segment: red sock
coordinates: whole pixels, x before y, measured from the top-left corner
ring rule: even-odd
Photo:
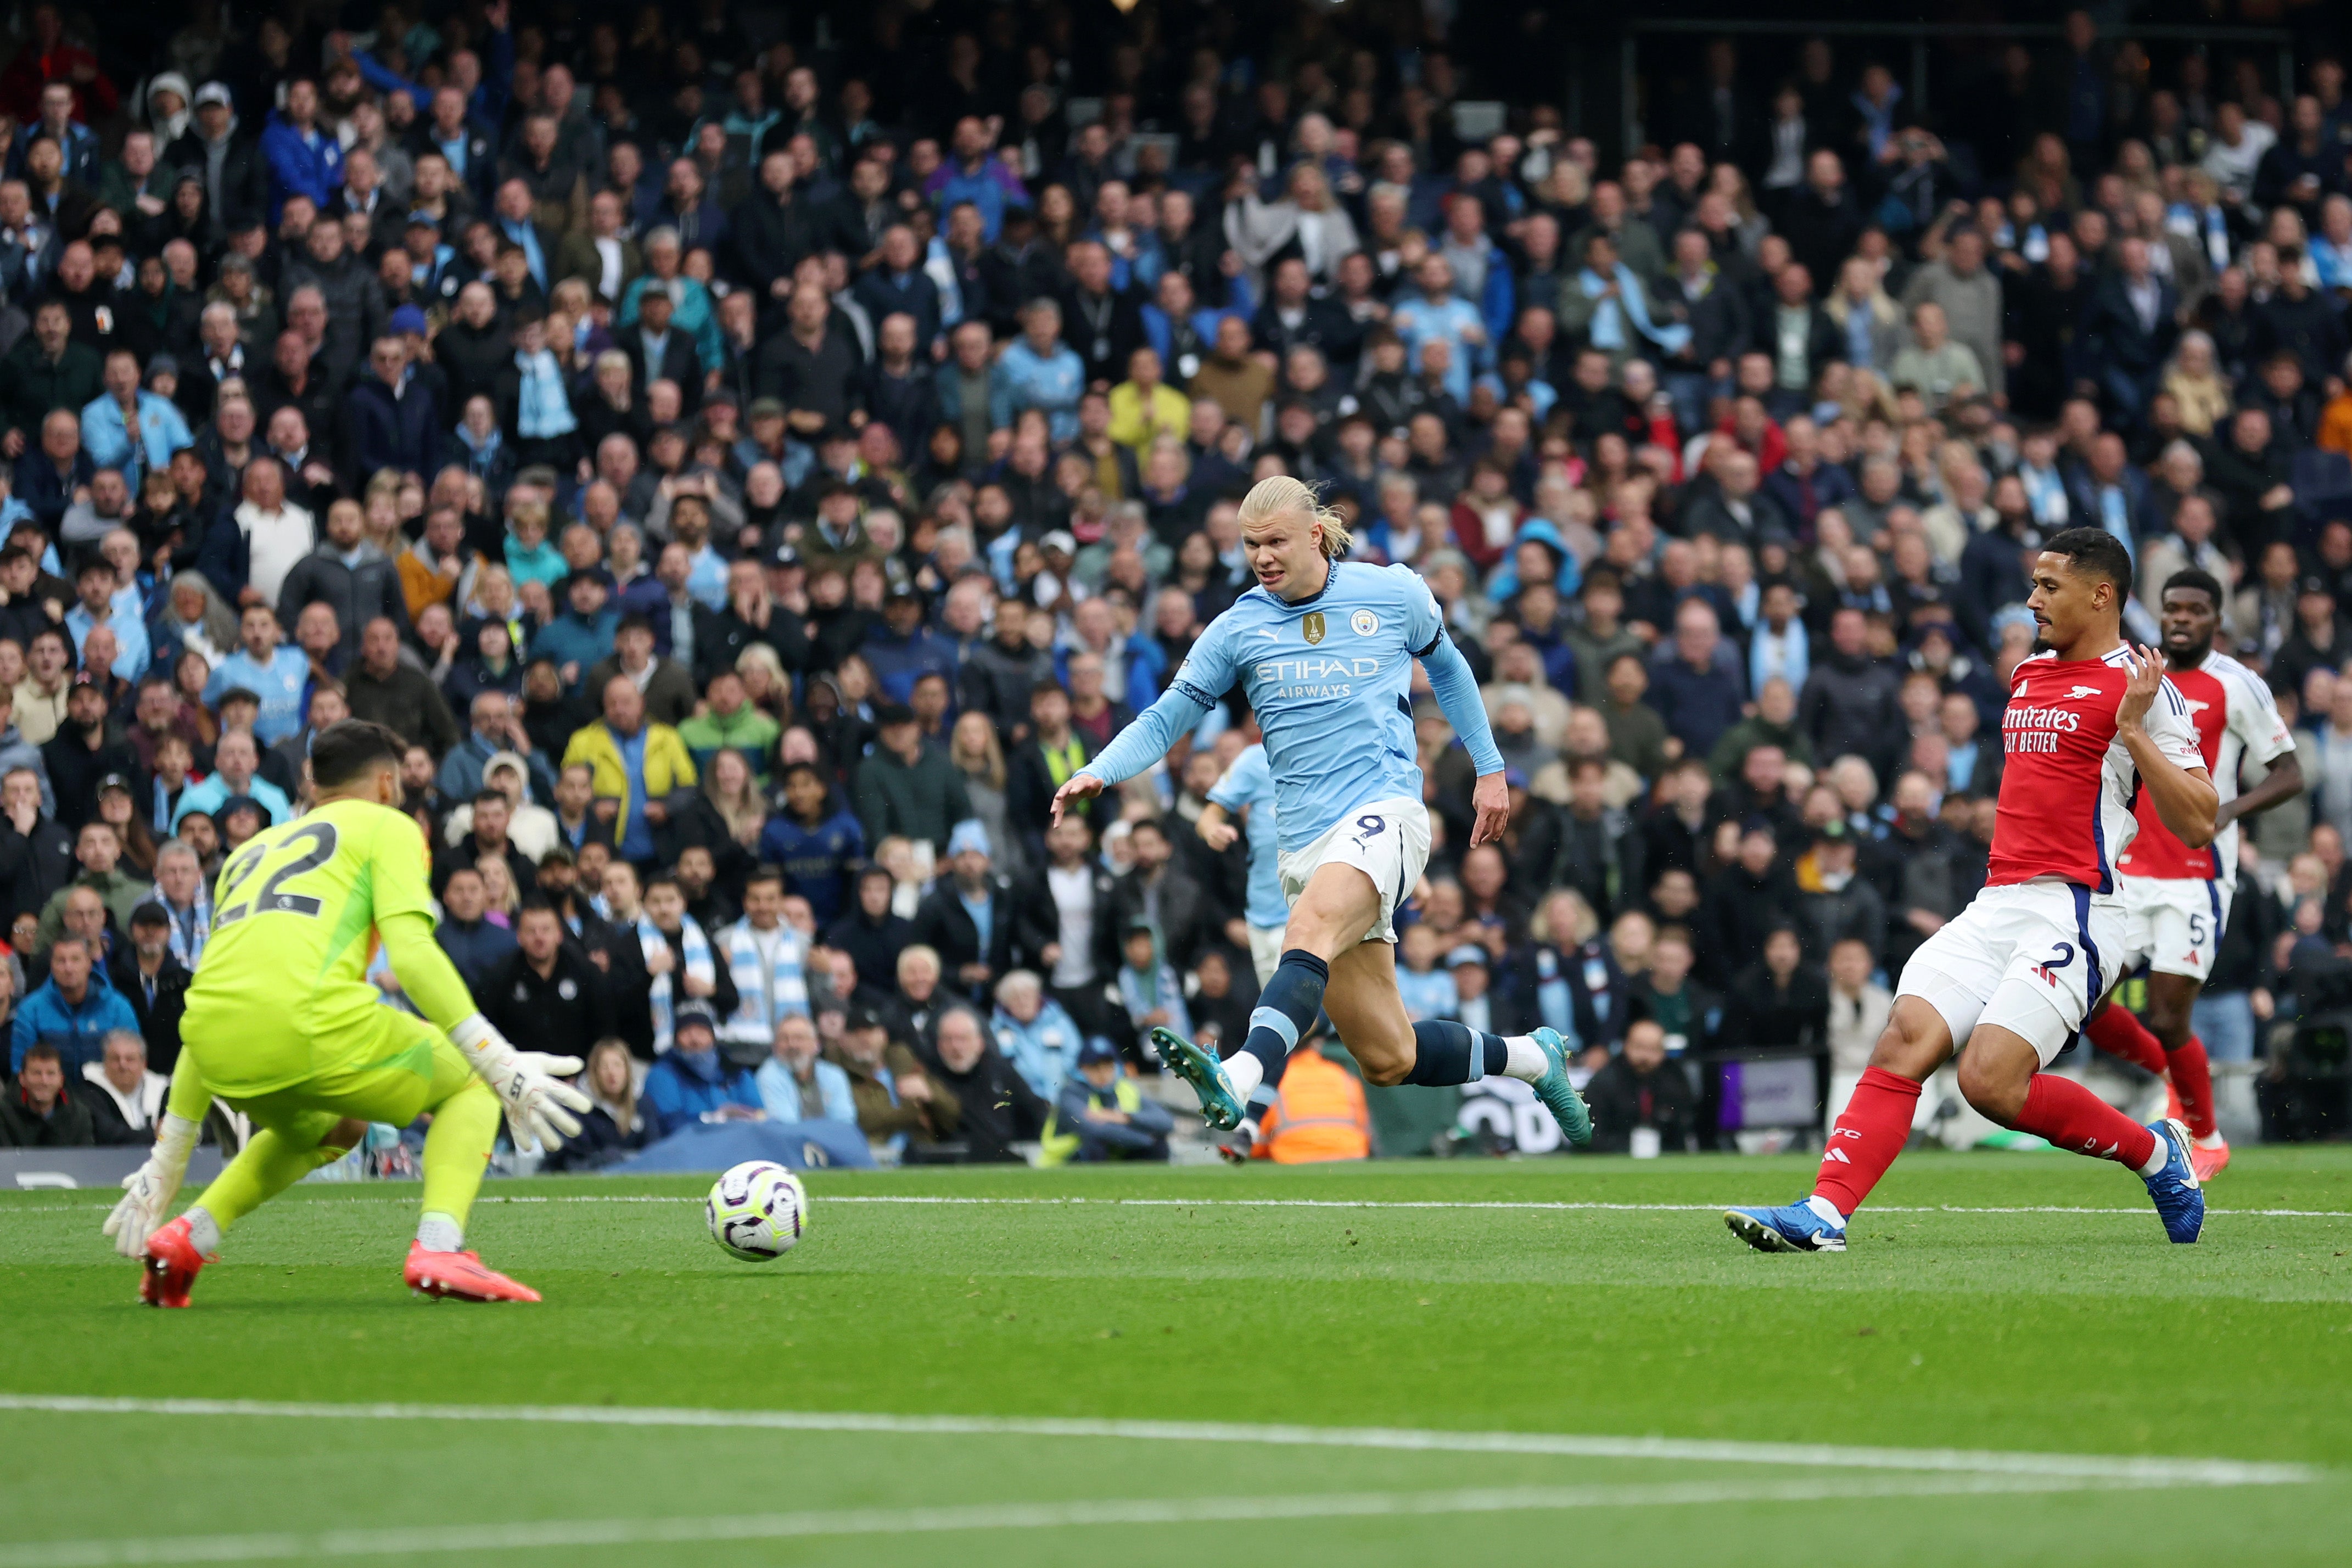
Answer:
[[[1858,1208],[1906,1144],[1922,1085],[1875,1067],[1867,1068],[1830,1135],[1814,1191],[1849,1216]]]
[[[2111,1004],[2083,1031],[2095,1047],[2153,1074],[2163,1074],[2168,1062],[2162,1044],[2129,1010],[2117,1004]]]
[[[2018,1130],[2035,1133],[2059,1148],[2123,1163],[2136,1171],[2147,1163],[2156,1150],[2155,1135],[2076,1082],[2047,1073],[2037,1073],[2031,1080],[2024,1106],[2014,1125]]]
[[[2173,1085],[2179,1095],[2192,1136],[2200,1138],[2211,1136],[2216,1131],[2210,1070],[2207,1052],[2200,1039],[2192,1035],[2183,1047],[2168,1054]]]

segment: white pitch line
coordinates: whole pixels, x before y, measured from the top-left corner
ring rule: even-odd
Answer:
[[[79,1415],[535,1424],[649,1428],[756,1429],[929,1436],[1019,1436],[1432,1452],[1498,1453],[1601,1459],[1770,1465],[1813,1468],[1914,1471],[2160,1485],[2241,1486],[2306,1483],[2326,1473],[2310,1466],[2205,1458],[1898,1447],[1515,1432],[1080,1418],[745,1410],[726,1408],[300,1402],[0,1394],[0,1410]]]
[[[825,1204],[1043,1207],[1289,1208],[1358,1210],[1422,1210],[1719,1214],[1734,1204],[1652,1204],[1587,1201],[1362,1200],[1286,1198],[1112,1198],[925,1194],[830,1194],[821,1190],[814,1195]],[[1864,1212],[1867,1215],[2049,1215],[2150,1216],[2148,1208],[2075,1205],[1902,1205],[1873,1204]],[[555,1204],[700,1205],[704,1198],[692,1195],[623,1194],[483,1194],[477,1199],[477,1205]],[[2304,1218],[2352,1220],[2352,1211],[2208,1208],[2208,1216]],[[0,1205],[0,1215],[95,1212],[100,1205],[96,1196],[89,1203]],[[364,1194],[322,1200],[330,1202],[415,1205],[415,1195]]]
[[[1964,1495],[2079,1492],[2158,1484],[2044,1477],[1958,1477],[1912,1479],[1756,1483],[1697,1482],[1388,1493],[1368,1492],[1199,1499],[1151,1499],[828,1510],[748,1515],[593,1520],[35,1542],[0,1548],[0,1568],[75,1568],[457,1553],[992,1531],[1247,1522],[1381,1517],[1403,1518],[1754,1502],[1782,1503]]]

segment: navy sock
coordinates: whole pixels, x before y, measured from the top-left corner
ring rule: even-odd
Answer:
[[[1277,969],[1260,994],[1259,1004],[1251,1016],[1251,1028],[1241,1050],[1259,1059],[1267,1083],[1278,1082],[1286,1056],[1311,1029],[1321,1009],[1321,999],[1329,977],[1327,962],[1302,948],[1285,951]]]
[[[1405,1082],[1423,1086],[1459,1085],[1504,1072],[1508,1051],[1501,1037],[1474,1030],[1455,1021],[1431,1020],[1415,1024],[1416,1060]]]

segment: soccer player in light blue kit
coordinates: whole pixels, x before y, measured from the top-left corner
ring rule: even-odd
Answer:
[[[1275,784],[1263,742],[1245,747],[1210,792],[1195,830],[1212,850],[1222,852],[1244,832],[1247,833],[1247,876],[1244,915],[1256,981],[1261,988],[1270,981],[1279,963],[1290,909],[1280,882]],[[1246,812],[1244,826],[1236,829],[1230,817]]]
[[[1299,479],[1280,475],[1259,482],[1242,502],[1242,542],[1257,583],[1205,629],[1160,699],[1055,793],[1053,813],[1144,771],[1238,683],[1256,716],[1274,782],[1280,886],[1289,907],[1280,963],[1264,987],[1243,1047],[1223,1060],[1163,1027],[1151,1032],[1164,1060],[1197,1090],[1207,1122],[1228,1131],[1241,1124],[1250,1100],[1325,1010],[1371,1084],[1452,1085],[1499,1073],[1528,1081],[1574,1145],[1590,1142],[1590,1115],[1567,1077],[1561,1038],[1549,1028],[1505,1039],[1449,1020],[1411,1021],[1396,988],[1394,912],[1418,884],[1432,845],[1409,698],[1413,660],[1422,660],[1439,704],[1477,768],[1472,846],[1500,837],[1509,811],[1502,764],[1470,668],[1445,634],[1442,613],[1425,584],[1406,567],[1342,562],[1351,542],[1343,522]]]

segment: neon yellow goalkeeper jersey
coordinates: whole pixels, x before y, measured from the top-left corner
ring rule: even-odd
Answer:
[[[291,823],[265,829],[238,849],[223,867],[215,892],[215,923],[189,993],[183,1037],[213,1091],[232,1097],[272,1092],[334,1069],[365,1066],[359,1055],[377,1047],[379,994],[365,977],[381,921],[408,912],[432,919],[428,847],[417,823],[401,813],[369,802],[344,799],[319,807]]]

